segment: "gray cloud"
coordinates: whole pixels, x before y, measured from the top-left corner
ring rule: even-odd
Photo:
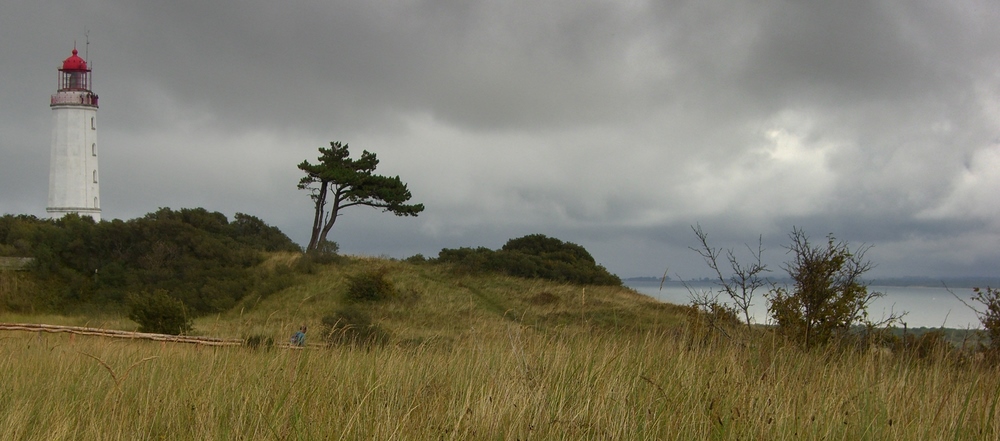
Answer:
[[[79,49],[88,49],[101,102],[102,202],[106,217],[131,218],[167,205],[256,214],[304,242],[310,217],[308,196],[295,190],[297,164],[333,139],[379,153],[382,173],[399,174],[428,210],[415,220],[360,210],[347,213],[332,234],[346,252],[403,257],[415,253],[434,255],[443,247],[498,245],[521,234],[543,233],[585,245],[606,267],[624,276],[659,274],[665,268],[702,275],[689,226],[699,222],[721,246],[738,247],[761,236],[778,261],[791,226],[871,245],[882,275],[992,274],[1000,260],[1000,202],[994,197],[1000,156],[999,7],[990,2],[882,1],[806,2],[485,2],[422,1],[399,3],[345,2],[146,2],[126,0],[92,0],[65,5],[46,1],[5,4],[0,19],[0,102],[0,209],[44,215],[50,119],[45,97],[55,91],[56,68],[76,40]]]

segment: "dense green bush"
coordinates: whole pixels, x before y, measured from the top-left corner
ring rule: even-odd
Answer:
[[[172,297],[163,290],[157,290],[149,293],[130,294],[127,299],[129,309],[128,318],[139,324],[139,331],[144,332],[177,335],[184,334],[192,330],[192,322],[182,302]]]
[[[279,251],[300,252],[301,248],[276,227],[268,225],[262,220],[253,216],[242,213],[236,213],[227,230],[229,235],[239,242],[249,246],[254,249],[272,252]]]
[[[824,344],[835,338],[843,337],[856,325],[873,325],[868,322],[867,308],[872,301],[885,295],[879,292],[871,292],[862,278],[874,265],[865,258],[865,252],[871,247],[863,246],[852,250],[847,242],[839,241],[829,234],[825,245],[813,245],[802,230],[794,228],[790,235],[791,243],[788,247],[792,260],[784,266],[793,283],[791,287],[775,287],[768,295],[768,310],[780,332],[807,347]],[[890,324],[899,318],[894,316],[885,321]]]
[[[437,258],[437,262],[454,264],[458,270],[474,273],[492,271],[525,278],[538,278],[571,283],[602,285],[621,285],[621,280],[596,263],[594,259],[582,246],[539,234],[535,234],[509,240],[501,249],[496,251],[482,247],[476,248],[442,249]]]
[[[30,277],[50,295],[30,306],[34,309],[68,311],[84,308],[121,309],[127,292],[165,290],[173,297],[184,302],[192,315],[226,310],[257,289],[270,290],[276,287],[254,278],[253,267],[264,260],[264,251],[300,251],[300,247],[277,229],[252,216],[238,213],[230,223],[223,214],[201,208],[174,210],[162,208],[157,211],[129,221],[116,220],[95,222],[90,218],[72,214],[56,220],[7,215],[0,217],[0,251],[3,255],[35,258]]]
[[[388,270],[385,268],[380,268],[375,270],[367,271],[347,277],[348,287],[346,294],[346,300],[353,302],[373,302],[387,300],[397,297],[397,292],[393,284],[386,277]]]
[[[483,247],[474,248],[462,247],[463,248],[451,249],[445,248],[440,251],[438,256],[436,262],[453,264],[457,271],[473,273],[488,271],[497,271],[502,272],[502,268],[497,267],[494,261],[497,260],[495,256],[496,252],[490,249]]]
[[[356,305],[348,305],[321,319],[323,340],[336,345],[347,345],[363,347],[380,346],[385,345],[389,340],[390,334],[380,326],[372,322],[368,313]]]

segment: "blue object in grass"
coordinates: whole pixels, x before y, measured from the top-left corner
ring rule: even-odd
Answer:
[[[296,332],[291,338],[291,344],[295,346],[300,346],[300,347],[305,345],[305,341],[306,335],[305,335],[307,328],[306,326],[302,326],[299,331]]]

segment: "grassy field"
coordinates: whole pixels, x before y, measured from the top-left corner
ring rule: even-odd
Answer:
[[[392,335],[387,345],[364,348],[347,346],[311,347],[302,350],[227,348],[15,332],[0,335],[0,439],[608,439],[846,439],[998,439],[999,371],[993,367],[940,354],[923,359],[874,351],[831,350],[804,352],[761,334],[735,342],[707,336],[688,324],[685,308],[661,304],[625,289],[572,286],[494,276],[456,275],[441,267],[368,259],[360,259],[297,276],[297,283],[264,299],[249,299],[229,313],[196,320],[197,333],[222,337],[266,335],[283,342],[300,324],[310,325],[309,342],[319,343],[322,317],[341,306],[346,276],[382,268],[399,292],[397,300],[366,305],[374,320]],[[1,321],[39,321],[130,329],[136,325],[120,318],[6,316]]]

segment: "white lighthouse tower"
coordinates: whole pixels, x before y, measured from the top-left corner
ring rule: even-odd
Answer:
[[[58,91],[51,96],[52,126],[49,189],[47,211],[54,219],[70,213],[77,213],[81,216],[91,216],[96,222],[101,220],[98,172],[98,150],[96,142],[96,117],[98,106],[98,96],[91,91],[90,69],[74,47],[71,56],[64,60],[60,69]]]

